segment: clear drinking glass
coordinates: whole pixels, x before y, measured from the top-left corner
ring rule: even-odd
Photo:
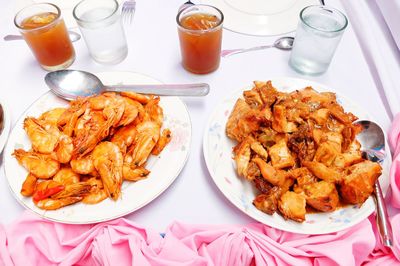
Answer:
[[[180,11],[177,16],[178,31],[182,58],[182,64],[185,69],[196,74],[203,74],[211,72],[215,70],[219,67],[220,59],[222,36],[222,28],[224,17],[221,11],[214,7],[206,5],[192,5]]]
[[[300,13],[300,19],[296,33],[294,44],[290,57],[289,64],[297,71],[301,73],[313,75],[324,73],[328,68],[337,47],[340,41],[345,29],[348,25],[348,21],[345,15],[337,9],[325,6],[320,6],[316,5],[305,7]]]
[[[116,64],[125,59],[128,53],[128,49],[126,39],[122,25],[119,10],[119,5],[117,1],[113,0],[83,0],[76,5],[73,11],[73,15],[76,20],[82,34],[84,38],[90,54],[95,61],[105,64]]]
[[[64,22],[62,18],[60,9],[55,5],[48,3],[40,3],[36,4],[33,4],[24,8],[17,13],[14,19],[14,23],[29,46],[42,68],[49,71],[53,71],[69,67],[74,62],[75,56],[75,52],[71,42]]]

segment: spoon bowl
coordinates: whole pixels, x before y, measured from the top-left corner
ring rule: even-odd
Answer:
[[[385,146],[385,136],[383,131],[381,127],[374,122],[366,120],[362,120],[355,123],[362,126],[362,131],[356,136],[361,145],[362,149],[362,154],[363,158],[367,159],[374,162],[382,163],[386,157]],[[382,244],[387,247],[393,247],[393,237],[392,230],[385,203],[384,198],[379,181],[380,180],[376,180],[374,187],[374,192],[377,209],[377,224],[381,238]]]
[[[209,85],[205,83],[183,84],[159,84],[153,85],[145,84],[141,85],[137,84],[125,85],[104,85],[98,77],[91,73],[85,71],[73,70],[61,70],[47,73],[45,77],[45,81],[53,93],[62,98],[68,100],[73,100],[79,97],[83,97],[100,94],[106,91],[120,92],[123,91],[133,91],[138,93],[169,96],[206,96],[209,92]]]

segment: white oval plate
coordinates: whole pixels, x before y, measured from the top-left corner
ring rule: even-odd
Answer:
[[[286,220],[280,215],[276,213],[272,216],[264,213],[255,208],[252,203],[258,193],[257,190],[251,182],[237,176],[233,159],[232,158],[232,148],[236,145],[234,141],[228,138],[225,133],[225,126],[236,100],[241,97],[243,90],[251,89],[251,86],[242,86],[246,88],[238,91],[220,103],[216,108],[215,112],[211,116],[204,133],[203,146],[204,155],[207,166],[211,176],[217,186],[229,201],[239,209],[254,219],[269,226],[286,231],[304,234],[324,234],[339,231],[352,226],[367,218],[375,209],[374,199],[371,196],[360,208],[352,205],[343,208],[331,213],[317,213],[307,214],[305,222],[299,223],[290,220]],[[292,78],[277,78],[272,80],[273,85],[279,90],[288,92],[303,88],[307,86],[311,86],[318,91],[328,91],[335,92],[333,89],[321,84],[311,81]],[[371,116],[363,109],[355,103],[338,94],[337,99],[347,112],[351,112],[359,117],[359,119],[368,119],[372,120]],[[389,151],[383,165],[383,175],[379,178],[383,191],[387,191],[389,184],[389,170],[391,162],[391,156]]]
[[[319,1],[315,0],[239,0],[201,0],[201,4],[206,4],[214,6],[220,9],[224,15],[224,28],[228,29],[235,32],[251,35],[264,36],[278,35],[288,33],[296,30],[299,19],[300,11],[306,6],[319,4]]]
[[[108,199],[94,205],[89,205],[81,203],[74,204],[54,211],[45,211],[36,207],[32,201],[31,197],[25,197],[20,194],[20,190],[27,173],[25,169],[19,165],[16,159],[11,155],[16,148],[30,149],[31,144],[23,128],[23,119],[28,116],[38,116],[45,111],[55,107],[66,106],[67,102],[49,92],[42,96],[27,109],[17,122],[10,135],[4,151],[6,177],[13,194],[22,205],[43,217],[58,222],[80,224],[85,224],[111,220],[128,214],[146,205],[168,188],[180,173],[187,160],[191,141],[191,121],[185,105],[178,97],[161,97],[160,103],[164,112],[164,120],[163,127],[171,129],[172,135],[171,141],[159,156],[150,156],[146,166],[151,172],[147,179],[136,182],[123,182],[121,198],[116,201]],[[160,82],[150,77],[135,73],[125,72],[104,72],[97,75],[106,84],[121,84],[125,83],[150,84],[159,84]]]
[[[2,100],[1,98],[0,103],[3,109],[3,130],[1,131],[0,138],[0,153],[1,153],[7,141],[9,135],[11,124],[11,116],[9,107],[3,99]]]

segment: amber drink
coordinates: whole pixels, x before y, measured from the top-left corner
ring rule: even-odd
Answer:
[[[205,74],[214,71],[219,67],[220,59],[222,36],[222,26],[224,17],[221,11],[214,7],[206,5],[194,5],[180,11],[177,16],[178,30],[182,59],[182,64],[185,69],[193,73],[200,74]]]
[[[52,71],[66,68],[72,64],[75,58],[75,52],[71,42],[64,22],[62,18],[60,9],[55,5],[47,3],[42,3],[40,4],[34,4],[26,7],[17,13],[14,20],[15,25],[19,28],[20,32],[31,49],[36,58],[39,63],[45,70]]]

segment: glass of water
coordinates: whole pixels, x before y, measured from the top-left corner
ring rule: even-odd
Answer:
[[[348,21],[345,15],[337,9],[325,6],[316,5],[305,7],[300,13],[300,19],[297,30],[293,48],[290,57],[289,64],[297,71],[304,74],[315,75],[323,73],[327,70],[345,29],[348,25]]]
[[[128,51],[126,39],[121,21],[121,17],[119,13],[119,3],[115,0],[83,0],[76,5],[73,11],[73,15],[76,20],[82,34],[84,38],[90,54],[95,61],[105,64],[117,64],[126,58]]]

